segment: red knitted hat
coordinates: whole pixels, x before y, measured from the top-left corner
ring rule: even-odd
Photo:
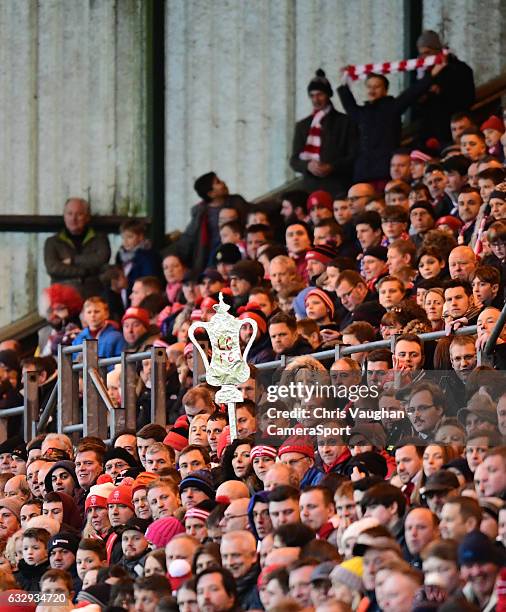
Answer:
[[[447,215],[439,218],[436,222],[436,227],[443,225],[447,225],[454,231],[459,231],[463,225],[461,220],[451,215]]]
[[[107,499],[110,494],[114,489],[114,486],[110,480],[108,481],[106,480],[98,483],[99,478],[97,484],[92,486],[88,495],[85,502],[85,513],[90,508],[96,507],[107,508]]]
[[[333,202],[331,194],[326,191],[322,190],[318,190],[311,193],[308,198],[307,203],[307,208],[308,212],[317,205],[322,205],[331,211],[333,210]]]
[[[414,161],[419,161],[424,163],[428,162],[432,159],[431,156],[419,150],[412,150],[410,154],[410,159]]]
[[[300,453],[308,457],[313,458],[315,453],[313,445],[311,442],[310,438],[303,436],[292,436],[287,439],[281,446],[278,451],[278,456],[281,457],[284,453],[295,452]]]
[[[135,510],[132,500],[133,491],[131,486],[120,485],[114,489],[107,499],[107,504],[122,504],[128,506],[131,510]]]
[[[218,301],[211,297],[205,297],[202,301],[200,307],[201,311],[207,310],[211,310],[214,305],[218,304]]]
[[[85,503],[85,512],[87,512],[89,508],[99,507],[103,508],[107,508],[107,498],[97,495],[93,494],[87,496]]]
[[[139,321],[147,328],[148,328],[150,324],[150,320],[149,313],[146,309],[137,307],[129,307],[125,312],[121,320],[122,325],[127,319],[135,319]]]
[[[182,433],[188,431],[181,427],[170,430],[163,441],[164,444],[173,448],[177,451],[180,451],[188,445],[188,437]]]
[[[305,261],[314,260],[319,261],[324,264],[328,264],[338,256],[337,251],[332,247],[328,245],[318,245],[313,247],[305,254]]]
[[[260,306],[254,302],[249,302],[244,306],[238,308],[239,319],[251,318],[257,322],[258,328],[261,333],[265,334],[267,330],[267,321],[264,313],[260,310]]]
[[[147,528],[145,536],[147,540],[157,548],[164,548],[169,541],[176,535],[181,533],[185,533],[185,529],[179,520],[173,517],[163,517],[156,520]]]
[[[335,308],[331,298],[326,292],[318,288],[312,288],[306,295],[304,299],[304,303],[307,304],[309,297],[313,296],[317,297],[323,301],[329,313],[331,320],[334,316]]]
[[[171,586],[173,592],[179,590],[182,584],[192,577],[191,567],[187,560],[181,559],[175,559],[170,562],[167,573]]]
[[[492,129],[498,131],[502,134],[505,132],[504,122],[498,117],[494,115],[492,115],[479,127],[482,132],[487,129]]]
[[[201,508],[193,507],[188,510],[185,515],[184,520],[188,518],[195,518],[205,523],[207,520],[210,514],[210,512],[205,510]]]

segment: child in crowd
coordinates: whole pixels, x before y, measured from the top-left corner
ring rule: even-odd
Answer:
[[[92,569],[99,569],[107,566],[107,557],[105,544],[102,540],[93,538],[85,538],[80,541],[76,556],[76,563],[77,573],[80,579],[83,580],[87,572]]]
[[[23,558],[19,561],[18,570],[14,575],[20,587],[27,591],[39,591],[39,585],[41,577],[49,567],[47,547],[50,535],[45,529],[37,528],[30,528],[25,531],[23,535]]]
[[[116,264],[121,266],[128,281],[128,292],[129,295],[136,279],[146,276],[160,276],[161,270],[159,254],[152,248],[150,243],[146,238],[146,228],[144,223],[136,219],[130,219],[121,223],[120,230],[122,244],[116,256]]]
[[[246,243],[244,239],[242,227],[238,221],[233,221],[222,224],[219,231],[221,243],[222,245],[227,244],[233,244],[237,246],[241,253],[242,257],[246,257]]]
[[[83,321],[86,326],[81,333],[77,335],[73,342],[73,345],[81,345],[84,339],[98,339],[98,355],[100,358],[111,357],[120,355],[125,345],[125,341],[115,322],[109,320],[109,308],[106,302],[103,298],[95,296],[87,299],[84,304],[82,312],[82,317]]]
[[[479,127],[484,134],[486,144],[488,148],[488,153],[496,157],[502,161],[504,160],[504,155],[503,148],[501,144],[501,138],[505,131],[505,127],[503,122],[498,116],[492,115]]]

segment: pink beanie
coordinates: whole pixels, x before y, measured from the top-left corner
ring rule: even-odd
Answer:
[[[163,517],[156,520],[147,528],[145,536],[147,540],[157,548],[164,548],[169,541],[175,536],[181,533],[185,533],[185,529],[179,520],[173,517]]]

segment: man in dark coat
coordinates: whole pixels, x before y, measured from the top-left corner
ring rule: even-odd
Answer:
[[[429,91],[419,99],[416,109],[416,116],[421,120],[420,131],[420,142],[425,143],[428,138],[433,137],[437,138],[441,145],[452,141],[450,126],[450,119],[453,114],[459,111],[469,110],[475,100],[475,90],[473,72],[469,66],[452,54],[448,54],[446,64],[443,70],[435,77],[434,82]],[[444,47],[437,33],[430,30],[425,30],[416,41],[420,57],[425,57],[440,53]]]
[[[242,608],[246,610],[261,608],[257,585],[257,581],[260,571],[260,567],[257,560],[256,541],[252,533],[240,530],[224,533],[221,542],[220,549],[223,567],[231,572],[236,582],[237,587],[238,601]]]
[[[322,69],[318,70],[307,88],[313,107],[313,113],[296,124],[290,164],[293,170],[303,174],[303,188],[309,191],[324,190],[330,192],[334,197],[338,192],[346,191],[351,183],[353,164],[357,147],[357,130],[350,118],[335,110],[330,100],[333,94],[331,86]]]
[[[51,278],[51,283],[63,283],[72,284],[84,298],[101,293],[102,287],[99,277],[101,270],[108,262],[111,254],[109,241],[107,236],[96,232],[90,225],[91,216],[89,202],[79,198],[69,198],[65,204],[63,218],[65,227],[62,231],[46,240],[44,247],[44,261],[46,269]]]
[[[181,257],[188,266],[192,268],[195,274],[202,272],[205,268],[214,265],[213,259],[220,242],[218,217],[220,209],[226,206],[237,210],[239,220],[245,222],[249,206],[241,195],[229,194],[227,185],[213,171],[201,176],[195,181],[194,188],[202,201],[191,208],[191,219],[182,235],[175,244],[168,249],[165,255],[174,253]]]
[[[396,97],[388,95],[389,81],[384,75],[371,73],[366,80],[366,86],[368,101],[362,106],[358,105],[348,84],[341,85],[337,90],[341,102],[348,115],[357,123],[359,130],[359,150],[354,169],[354,182],[367,182],[373,180],[388,179],[390,159],[395,149],[400,146],[401,136],[401,116],[416,100],[423,93],[433,84],[433,77],[441,71],[442,65],[433,67],[431,73],[427,72],[423,78]]]

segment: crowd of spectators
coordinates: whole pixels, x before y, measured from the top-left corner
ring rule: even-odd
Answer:
[[[40,298],[45,321],[35,356],[20,360],[21,346],[14,340],[0,343],[0,409],[22,403],[22,371],[37,371],[41,407],[57,383],[57,347],[97,338],[100,358],[157,345],[166,349],[166,427],[151,422],[151,360],[144,360],[138,368],[136,429],[117,432],[109,444],[92,437],[72,441],[50,420],[45,434],[25,443],[19,436],[19,419],[0,420],[0,600],[30,608],[157,612],[313,611],[317,612],[506,611],[506,377],[506,326],[489,355],[484,350],[504,305],[506,273],[506,218],[505,121],[494,114],[478,125],[469,108],[475,96],[471,70],[452,54],[396,98],[388,95],[388,79],[372,73],[366,80],[368,102],[359,107],[347,83],[337,88],[346,114],[331,105],[332,87],[320,69],[307,87],[314,112],[296,126],[290,166],[302,174],[303,188],[283,193],[279,201],[250,204],[211,171],[194,181],[199,200],[181,237],[160,253],[151,247],[142,221],[128,220],[121,227],[121,246],[111,266],[109,240],[94,230],[88,202],[71,197],[64,206],[64,230],[46,241],[44,257],[52,282]],[[216,388],[194,379],[194,352],[187,333],[193,321],[209,321],[222,299],[239,319],[255,319],[258,330],[249,352],[250,378],[239,386],[245,400],[236,406],[237,439],[231,440],[227,407],[215,403]],[[400,148],[402,113],[413,104],[421,121],[419,137],[411,148]],[[276,395],[276,390],[292,383],[344,391],[332,397]],[[119,366],[107,372],[107,387],[113,407],[122,407]],[[442,51],[438,34],[424,31],[418,45],[422,56]],[[245,322],[238,338],[244,349],[254,329]],[[336,358],[317,360],[312,354],[337,347]],[[389,339],[389,348],[367,349],[367,343]],[[340,348],[360,345],[349,357],[338,357]],[[438,340],[423,341],[421,333],[441,331]],[[272,360],[282,360],[273,371],[261,367]]]

